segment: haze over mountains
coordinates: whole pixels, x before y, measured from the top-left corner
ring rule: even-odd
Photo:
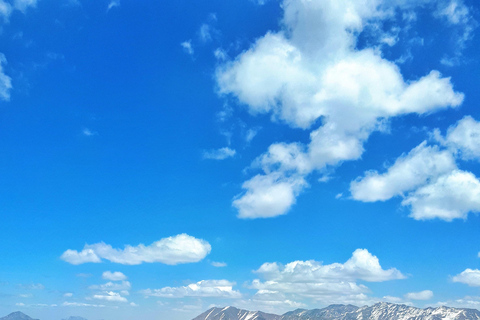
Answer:
[[[315,309],[311,310],[299,309],[281,315],[269,314],[263,312],[242,310],[233,307],[217,308],[211,308],[192,320],[438,320],[442,319],[455,320],[476,320],[480,319],[480,311],[473,309],[469,309],[442,307],[422,309],[408,306],[382,302],[371,306],[358,307],[351,305],[334,305],[321,309]]]

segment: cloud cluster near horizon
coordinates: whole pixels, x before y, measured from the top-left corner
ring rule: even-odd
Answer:
[[[292,127],[310,131],[310,143],[292,142],[288,143],[280,142],[272,144],[265,153],[254,161],[253,166],[264,171],[243,183],[244,192],[233,199],[233,205],[238,211],[238,218],[267,218],[286,214],[296,201],[297,196],[308,186],[307,178],[314,172],[321,173],[346,161],[358,160],[364,152],[364,144],[372,133],[387,131],[389,118],[410,114],[425,115],[444,109],[458,107],[464,100],[463,94],[454,90],[452,82],[434,69],[418,79],[404,79],[397,64],[383,58],[380,44],[388,32],[377,33],[378,43],[362,49],[357,48],[357,37],[372,24],[380,24],[385,20],[394,21],[394,10],[409,12],[420,6],[433,6],[434,16],[468,29],[473,23],[468,8],[458,0],[454,9],[431,1],[387,1],[371,0],[361,3],[353,0],[303,1],[283,0],[283,16],[281,30],[277,32],[269,32],[259,39],[246,51],[237,56],[234,60],[221,63],[216,72],[216,79],[220,94],[233,97],[246,106],[251,114],[270,114],[273,121],[280,121]]]

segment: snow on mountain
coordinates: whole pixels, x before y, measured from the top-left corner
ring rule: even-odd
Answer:
[[[480,320],[480,311],[472,309],[451,308],[442,306],[443,307],[421,309],[409,306],[382,302],[371,306],[365,306],[360,308],[352,305],[334,305],[321,309],[315,309],[311,310],[299,309],[281,315],[269,314],[258,311],[251,311],[238,309],[234,307],[216,308],[212,308],[192,320]]]

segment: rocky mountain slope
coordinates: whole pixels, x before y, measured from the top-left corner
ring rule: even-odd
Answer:
[[[372,306],[365,306],[360,308],[352,305],[332,305],[326,308],[309,310],[299,309],[279,315],[243,310],[232,307],[218,308],[212,308],[192,320],[480,320],[480,311],[472,309],[442,307],[422,309],[408,306],[389,303],[378,303]]]

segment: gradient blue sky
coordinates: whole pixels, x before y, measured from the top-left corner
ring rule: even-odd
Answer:
[[[280,313],[299,308],[319,308],[334,303],[371,304],[382,300],[422,307],[440,305],[480,308],[480,179],[480,115],[478,111],[480,66],[478,26],[480,7],[476,0],[198,0],[127,1],[91,0],[0,0],[0,316],[19,310],[41,320],[59,320],[75,314],[93,320],[163,319],[188,320],[212,306],[231,306]]]

